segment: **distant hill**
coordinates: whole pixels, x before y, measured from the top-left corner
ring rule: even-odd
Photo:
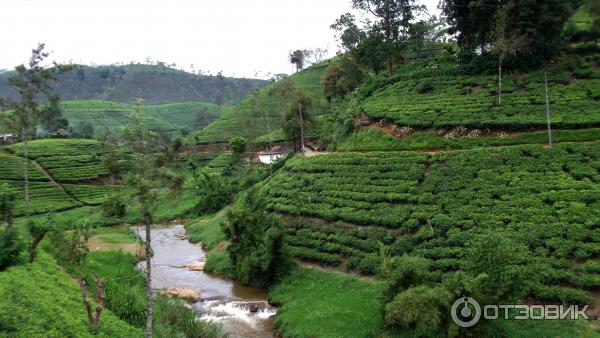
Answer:
[[[153,104],[192,101],[215,102],[221,99],[223,104],[234,104],[267,83],[265,80],[198,75],[170,68],[163,64],[154,65],[136,64],[113,66],[81,66],[77,69],[61,76],[55,85],[55,89],[60,95],[63,100],[77,100],[96,99],[126,103],[130,103],[136,98],[143,98],[147,104]],[[16,93],[8,84],[8,79],[14,71],[0,72],[0,97],[16,97]]]
[[[141,107],[146,116],[151,127],[158,130],[171,130],[180,129],[195,130],[203,127],[212,121],[219,117],[221,108],[214,104],[202,102],[179,102],[165,104],[145,105]],[[68,119],[70,127],[76,127],[82,122],[89,122],[93,127],[95,131],[100,131],[107,128],[113,131],[130,122],[128,116],[133,110],[132,105],[118,102],[97,100],[71,100],[60,102],[64,117]]]

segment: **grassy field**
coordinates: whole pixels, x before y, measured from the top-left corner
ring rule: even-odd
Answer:
[[[192,220],[185,224],[185,227],[188,234],[189,241],[193,243],[201,242],[204,249],[209,251],[214,249],[221,241],[225,240],[225,235],[221,227],[221,223],[224,221],[228,208],[224,208],[224,209],[213,215],[198,218]]]
[[[262,187],[261,194],[269,200],[269,210],[291,216],[300,215],[308,218],[289,217],[288,240],[293,255],[304,260],[342,267],[365,274],[375,274],[379,267],[379,242],[389,248],[394,255],[411,254],[432,259],[434,269],[440,278],[447,272],[460,270],[467,243],[484,229],[495,229],[527,245],[531,253],[528,263],[532,271],[536,271],[531,296],[540,299],[573,303],[585,303],[591,300],[590,291],[600,286],[600,271],[594,262],[600,255],[600,231],[595,225],[600,218],[600,142],[588,144],[562,143],[550,150],[537,146],[521,146],[467,150],[433,154],[405,152],[387,152],[360,154],[337,154],[292,159]]]
[[[143,331],[121,320],[108,309],[103,311],[98,331],[94,332],[90,330],[86,313],[82,302],[80,289],[70,277],[66,275],[51,257],[41,251],[36,261],[32,264],[12,267],[0,274],[0,337],[143,337]]]
[[[292,274],[276,285],[269,292],[270,301],[281,305],[275,320],[275,325],[278,331],[285,337],[374,337],[383,330],[382,306],[378,298],[383,290],[383,283],[373,282],[358,279],[350,276],[302,268],[298,268]]]
[[[234,136],[242,136],[252,140],[258,137],[280,129],[282,112],[284,108],[279,99],[270,97],[268,93],[269,85],[257,91],[256,95],[250,95],[234,106],[224,111],[220,118],[210,124],[205,128],[188,136],[187,142],[193,144],[201,142],[227,141]],[[311,94],[314,100],[314,108],[310,115],[316,116],[329,113],[330,108],[323,96],[320,80],[326,65],[315,65],[293,75],[289,77],[294,83],[296,87],[304,89]],[[267,129],[267,119],[269,119],[271,129]],[[306,133],[311,133],[310,128]]]

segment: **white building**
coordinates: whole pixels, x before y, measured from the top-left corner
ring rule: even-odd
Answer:
[[[284,157],[289,153],[289,150],[284,146],[275,146],[269,151],[258,152],[259,161],[262,163],[267,164],[271,164]]]
[[[15,135],[13,134],[0,134],[0,143],[7,144],[11,142],[16,139]]]

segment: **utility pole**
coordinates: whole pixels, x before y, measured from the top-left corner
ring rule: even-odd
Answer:
[[[546,111],[547,123],[548,135],[549,147],[552,148],[552,141],[551,120],[551,115],[549,103],[549,95],[547,77],[547,73],[545,69],[544,74],[545,93],[546,103]]]
[[[304,157],[304,137],[303,124],[302,107],[302,103],[299,103],[299,113],[300,125],[300,129],[301,145],[300,143],[301,149],[301,153]]]

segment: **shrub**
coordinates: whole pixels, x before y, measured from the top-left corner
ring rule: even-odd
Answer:
[[[211,212],[216,212],[218,211],[231,202],[232,192],[228,183],[221,175],[207,175],[206,173],[202,173],[201,179],[199,180],[199,184],[196,188],[200,197],[199,201],[193,209],[193,213],[196,215],[200,215]]]
[[[411,330],[411,336],[422,337],[438,336],[441,333],[446,333],[444,329],[448,322],[448,316],[453,297],[447,290],[442,287],[433,287],[422,285],[410,288],[396,295],[392,301],[385,306],[385,322],[387,326],[397,328],[404,330]]]
[[[415,89],[417,92],[422,94],[427,93],[433,91],[433,84],[429,81],[421,81],[415,88]]]
[[[360,262],[356,268],[360,273],[368,275],[374,275],[378,273],[379,273],[380,268],[380,264],[381,258],[377,255],[371,254],[373,255],[368,255],[362,259],[361,258]]]
[[[113,195],[105,200],[102,204],[102,210],[104,215],[108,217],[121,218],[125,216],[126,212],[126,205],[122,197],[118,195]]]
[[[388,279],[388,285],[384,292],[383,298],[385,303],[390,302],[400,292],[414,286],[428,282],[431,278],[431,274],[429,270],[431,264],[430,260],[420,257],[404,255],[405,256],[396,256],[384,261],[382,268],[382,275]]]
[[[0,271],[18,263],[21,252],[23,251],[25,247],[24,243],[20,237],[17,230],[14,226],[10,226],[3,230],[0,230]]]
[[[230,241],[227,251],[231,260],[233,275],[244,284],[252,284],[263,287],[268,286],[284,276],[289,270],[292,264],[285,246],[285,232],[281,218],[254,212],[260,209],[260,201],[253,200],[254,196],[251,191],[245,200],[246,204],[229,212],[224,227],[226,239]]]
[[[237,136],[232,138],[231,138],[229,142],[229,146],[234,153],[242,154],[241,153],[245,152],[247,144],[246,140],[242,137]]]

